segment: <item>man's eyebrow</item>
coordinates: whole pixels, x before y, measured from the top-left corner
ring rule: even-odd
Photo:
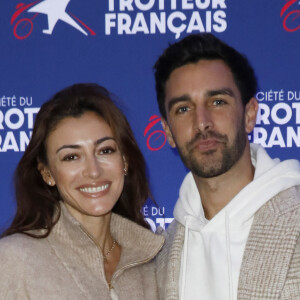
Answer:
[[[206,96],[209,97],[211,97],[219,95],[227,95],[233,97],[234,97],[234,91],[233,93],[232,89],[228,88],[222,88],[220,89],[214,90],[210,90],[206,92]]]
[[[181,96],[172,98],[168,103],[167,109],[168,107],[168,113],[171,110],[174,105],[180,102],[184,102],[192,100],[190,99],[192,98],[188,95],[183,95]]]
[[[68,145],[64,145],[60,147],[56,150],[56,154],[57,153],[63,149],[69,148],[74,149],[78,149],[82,146],[75,144],[72,144]],[[115,142],[115,138],[114,137],[110,137],[108,136],[97,140],[97,141],[93,144],[98,145],[107,140],[114,140]]]

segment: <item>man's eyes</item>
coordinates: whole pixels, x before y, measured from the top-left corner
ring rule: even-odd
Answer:
[[[191,109],[187,106],[181,106],[175,109],[175,111],[176,114],[181,114],[186,112],[190,110]]]
[[[181,104],[183,105],[174,106],[173,111],[176,115],[179,114],[177,115],[183,114],[191,110],[195,106],[188,104]],[[228,103],[226,99],[222,99],[218,98],[219,99],[211,99],[207,100],[206,104],[206,108],[209,109],[209,107],[213,107],[211,106],[217,107],[225,105]]]
[[[227,103],[225,100],[221,99],[217,99],[213,101],[213,105],[218,106],[223,105]]]

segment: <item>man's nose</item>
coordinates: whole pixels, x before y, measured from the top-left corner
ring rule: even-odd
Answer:
[[[201,107],[197,107],[196,110],[194,124],[195,129],[196,129],[202,132],[209,130],[213,128],[213,122],[211,113],[208,109],[203,106],[199,106]]]

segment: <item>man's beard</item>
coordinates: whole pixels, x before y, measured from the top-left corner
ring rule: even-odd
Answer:
[[[198,132],[195,136],[190,142],[186,143],[185,147],[177,148],[182,160],[188,169],[190,169],[192,173],[198,177],[209,178],[221,175],[228,171],[241,157],[244,152],[246,144],[246,138],[245,133],[244,120],[242,120],[242,124],[237,132],[233,141],[231,145],[228,145],[228,139],[227,135],[222,135],[218,133],[213,131],[209,131],[205,133]],[[199,141],[207,139],[208,138],[212,138],[223,145],[223,148],[221,150],[221,156],[215,157],[218,153],[219,149],[217,150],[209,150],[200,154],[197,153],[198,149],[194,145]],[[199,155],[202,155],[202,160],[198,159]]]

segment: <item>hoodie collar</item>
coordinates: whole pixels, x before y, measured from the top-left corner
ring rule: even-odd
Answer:
[[[278,159],[272,159],[261,145],[254,144],[250,144],[251,154],[251,159],[252,163],[255,168],[254,179],[235,196],[214,218],[209,221],[205,218],[204,212],[200,196],[195,181],[191,172],[186,175],[179,192],[179,198],[174,209],[174,216],[177,221],[185,226],[187,220],[192,220],[201,225],[216,223],[215,219],[217,219],[226,212],[231,220],[234,219],[236,223],[240,224],[248,221],[263,204],[275,195],[284,190],[296,185],[300,185],[300,163],[296,160],[286,160],[282,162]]]

